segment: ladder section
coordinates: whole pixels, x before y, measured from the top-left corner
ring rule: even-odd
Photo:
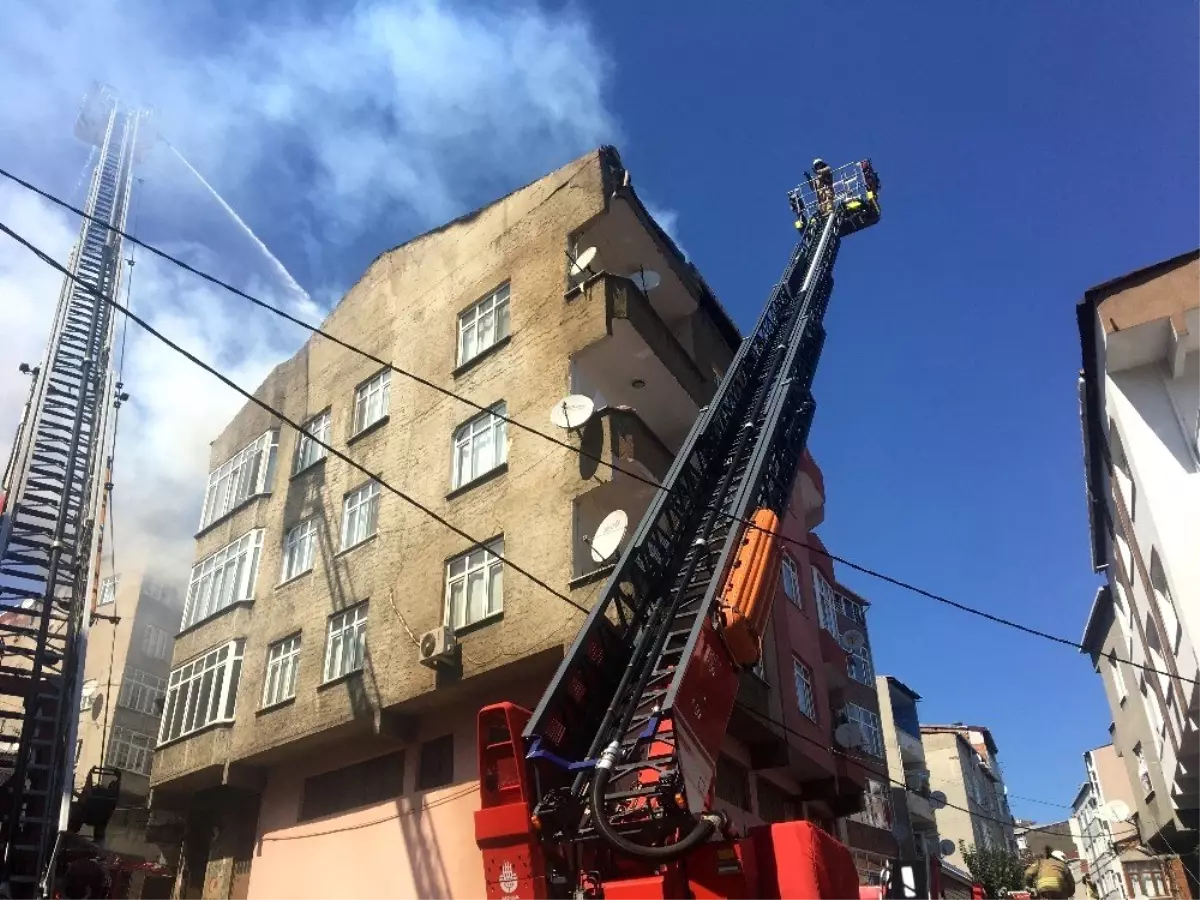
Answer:
[[[124,227],[130,194],[138,115],[121,111],[114,102],[108,109],[85,210],[99,221],[84,220],[71,260],[72,273],[85,285],[65,279],[47,352],[35,380],[27,425],[23,430],[10,468],[8,526],[0,548],[0,638],[5,644],[0,666],[0,693],[6,700],[4,718],[21,722],[12,774],[0,801],[0,835],[4,867],[14,897],[34,896],[58,831],[64,792],[71,790],[74,753],[66,745],[71,716],[77,715],[78,648],[85,623],[85,588],[90,558],[93,502],[99,483],[109,404],[109,357],[113,319],[110,307],[87,288],[113,297],[119,280],[121,239],[106,226]]]
[[[679,725],[687,726],[691,708],[674,709],[680,686],[691,664],[711,665],[695,658],[702,628],[712,625],[715,602],[747,522],[761,506],[783,514],[803,452],[814,407],[809,392],[825,335],[821,323],[832,283],[830,275],[839,244],[839,216],[836,212],[809,229],[820,236],[787,327],[771,349],[770,378],[763,382],[739,429],[733,449],[725,461],[720,486],[705,507],[702,524],[651,630],[655,635],[638,678],[615,701],[617,713],[610,739],[619,744],[618,762],[605,792],[608,802],[634,808],[666,829],[674,815],[662,815],[662,809],[688,814],[678,803],[649,803],[656,794],[661,801],[682,791],[686,775],[710,784],[711,773],[680,773]],[[728,690],[729,710],[722,710],[719,695],[706,691],[696,720],[721,721],[720,729],[692,727],[691,732],[707,731],[721,739],[736,690],[736,668],[726,652],[720,661],[729,668]],[[720,746],[709,748],[714,761]]]
[[[577,832],[582,812],[581,800],[593,762],[623,722],[628,725],[626,702],[649,684],[654,661],[661,653],[664,630],[684,599],[696,599],[696,579],[713,578],[712,555],[705,551],[716,529],[728,532],[728,523],[715,514],[724,508],[723,498],[742,484],[748,421],[771,393],[786,342],[798,315],[802,283],[817,252],[821,230],[813,227],[805,231],[753,332],[742,344],[712,401],[701,413],[639,527],[525,730],[529,758],[536,766],[539,822],[569,839]],[[708,539],[697,544],[708,522]]]

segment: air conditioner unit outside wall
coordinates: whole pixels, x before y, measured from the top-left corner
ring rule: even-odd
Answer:
[[[453,659],[457,646],[457,640],[452,626],[444,625],[426,632],[420,639],[419,652],[419,661],[424,665],[431,667],[447,662]]]

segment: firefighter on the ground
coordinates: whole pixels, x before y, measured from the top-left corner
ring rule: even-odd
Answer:
[[[1073,896],[1075,891],[1075,883],[1069,868],[1065,854],[1046,846],[1045,856],[1034,861],[1025,871],[1025,884],[1034,891],[1036,896],[1048,900],[1064,900]]]

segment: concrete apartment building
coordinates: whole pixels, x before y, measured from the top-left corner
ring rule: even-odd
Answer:
[[[1200,251],[1194,251],[1125,275],[1087,291],[1077,308],[1083,362],[1080,387],[1093,570],[1106,576],[1089,613],[1082,641],[1102,679],[1112,714],[1111,739],[1131,782],[1140,838],[1157,854],[1182,854],[1193,874],[1198,870],[1197,827],[1200,816],[1200,692],[1197,641],[1200,612],[1200,421]]]
[[[96,609],[99,616],[92,621],[85,660],[76,749],[75,788],[81,788],[93,766],[104,765],[122,770],[121,797],[106,834],[105,848],[133,859],[158,862],[163,854],[158,846],[146,840],[150,775],[175,636],[180,626],[183,596],[178,585],[131,560],[121,562],[120,571],[100,580]]]
[[[478,805],[475,717],[480,706],[503,699],[533,706],[583,620],[582,614],[496,559],[501,553],[586,609],[603,587],[613,559],[593,557],[590,539],[607,513],[620,509],[636,524],[654,488],[502,421],[493,411],[545,431],[565,394],[584,394],[595,402],[591,418],[557,436],[627,470],[660,481],[734,353],[741,336],[702,280],[641,205],[615,150],[604,147],[487,206],[382,254],[324,322],[324,330],[482,405],[483,413],[316,336],[268,376],[256,395],[469,535],[464,538],[253,405],[245,406],[212,444],[211,469],[152,772],[154,831],[179,843],[178,897],[482,896],[485,885],[471,817]],[[737,826],[804,815],[827,826],[861,807],[863,775],[827,751],[839,712],[823,654],[820,583],[833,584],[827,561],[790,547],[759,671],[746,674],[717,779],[717,793]],[[807,457],[783,526],[785,535],[804,542],[823,517],[824,489],[817,466]],[[595,247],[589,267],[570,262]]]
[[[930,773],[926,759],[917,705],[921,698],[914,690],[892,676],[879,676],[876,680],[876,691],[878,696],[889,772],[895,780],[904,783],[908,789],[895,784],[891,785],[892,804],[895,814],[893,830],[901,857],[907,859],[921,859],[938,854],[939,839],[935,811],[928,796],[931,792]]]
[[[1125,819],[1115,818],[1110,814],[1113,809],[1133,811],[1136,807],[1136,797],[1123,763],[1112,744],[1086,751],[1084,759],[1087,776],[1073,803],[1073,819],[1076,841],[1101,900],[1125,900],[1129,898],[1187,898],[1192,896],[1180,858],[1158,856],[1141,842],[1135,812]]]
[[[920,729],[931,789],[945,793],[947,806],[934,812],[940,838],[952,840],[956,849],[947,859],[955,865],[962,866],[961,845],[1016,850],[1012,816],[1007,803],[1007,792],[999,762],[997,746],[987,727],[957,723],[950,725],[921,725]]]

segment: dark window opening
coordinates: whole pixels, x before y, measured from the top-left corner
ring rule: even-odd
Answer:
[[[723,755],[718,758],[716,770],[716,795],[720,798],[743,810],[750,810],[751,806],[750,799],[749,771],[739,763]]]
[[[303,821],[327,816],[353,809],[379,803],[403,795],[405,751],[399,751],[305,779],[303,787],[299,820]]]
[[[453,783],[453,735],[445,735],[425,742],[421,745],[417,784],[417,790],[428,790]]]

